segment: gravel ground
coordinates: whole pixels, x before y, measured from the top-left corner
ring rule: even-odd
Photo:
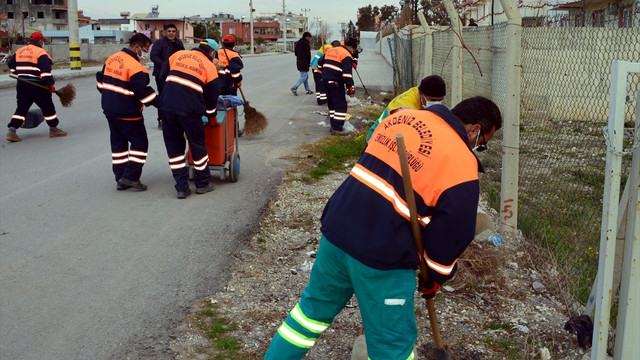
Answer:
[[[526,240],[520,237],[506,238],[498,248],[486,240],[486,234],[480,234],[460,258],[458,274],[441,289],[435,301],[442,339],[455,359],[589,359],[588,354],[578,346],[575,336],[564,330],[563,326],[570,316],[559,296],[558,275],[552,266],[540,266],[540,258]],[[170,344],[176,359],[227,359],[220,355],[198,325],[207,320],[200,314],[213,303],[223,317],[237,324],[238,328],[229,334],[241,341],[240,359],[261,359],[278,327],[296,303],[308,280],[320,236],[320,216],[327,200],[347,175],[349,166],[343,171],[332,174],[315,183],[299,181],[301,174],[293,170],[278,189],[277,196],[264,211],[264,216],[255,233],[236,257],[233,275],[223,290],[196,302],[178,330],[179,336]],[[304,359],[316,360],[351,359],[353,344],[361,329],[361,321],[355,296],[323,334]],[[434,359],[434,347],[424,300],[416,294],[416,319],[418,326],[417,359]],[[301,151],[294,169],[301,169],[317,160]],[[481,202],[481,207],[495,220],[498,215]]]

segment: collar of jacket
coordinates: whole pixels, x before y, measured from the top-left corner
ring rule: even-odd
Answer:
[[[213,61],[212,57],[206,52],[202,49],[198,48],[193,48],[192,51],[198,51],[202,53],[211,61]]]
[[[42,47],[37,41],[33,40],[28,40],[30,41],[26,44],[29,45],[33,45],[38,47]]]
[[[440,104],[430,106],[426,111],[430,111],[434,113],[440,117],[448,123],[458,134],[464,142],[466,144],[468,144],[468,135],[463,123],[445,106]],[[473,154],[477,161],[478,167],[478,172],[484,173],[485,171],[480,161],[475,152],[474,152],[469,149]]]
[[[137,61],[139,61],[138,55],[128,48],[123,48],[122,51],[126,53],[132,57]]]

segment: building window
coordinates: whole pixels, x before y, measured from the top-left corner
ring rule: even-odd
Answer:
[[[13,0],[7,0],[7,5],[12,5],[13,4]]]
[[[12,12],[8,12],[7,15],[8,19],[13,19],[14,17],[14,13]]]
[[[22,12],[22,15],[23,19],[27,19],[29,17],[28,12]]]
[[[145,30],[149,30],[149,24],[145,24]]]
[[[40,11],[37,12],[37,16],[39,19],[43,19],[44,17],[44,12]]]
[[[593,11],[592,16],[592,26],[595,27],[604,27],[604,23],[605,17],[604,10],[600,9],[602,10],[599,10]]]

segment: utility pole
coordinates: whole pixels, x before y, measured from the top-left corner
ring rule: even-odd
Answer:
[[[253,12],[255,11],[253,7],[253,0],[250,0],[250,45],[251,49],[250,52],[253,56],[254,52],[254,31],[253,16]]]
[[[286,41],[287,37],[286,32],[286,13],[285,0],[283,0],[283,22],[282,20],[283,28],[283,52],[286,52],[287,50]]]
[[[81,70],[81,56],[79,35],[78,16],[77,0],[68,0],[68,18],[69,40],[69,45],[70,67],[71,70]]]
[[[305,31],[309,30],[308,29],[308,23],[307,12],[311,10],[312,9],[308,9],[304,8],[300,10],[304,12],[305,22]]]

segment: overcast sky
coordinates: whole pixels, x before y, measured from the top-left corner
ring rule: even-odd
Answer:
[[[106,18],[119,18],[120,12],[127,11],[131,13],[147,13],[151,11],[151,5],[155,4],[159,6],[160,17],[178,17],[198,15],[205,17],[222,12],[234,15],[238,19],[245,15],[249,21],[249,0],[150,0],[146,1],[134,0],[108,0],[104,1],[90,0],[77,0],[79,10],[83,10],[85,15],[95,19]],[[380,7],[386,5],[398,6],[398,0],[290,0],[285,0],[286,11],[296,14],[305,14],[303,9],[307,9],[306,13],[309,18],[310,24],[315,23],[314,18],[319,17],[328,24],[331,30],[337,35],[341,29],[339,23],[352,21],[356,23],[356,15],[359,8],[369,5]],[[253,0],[254,17],[282,11],[283,0]]]

